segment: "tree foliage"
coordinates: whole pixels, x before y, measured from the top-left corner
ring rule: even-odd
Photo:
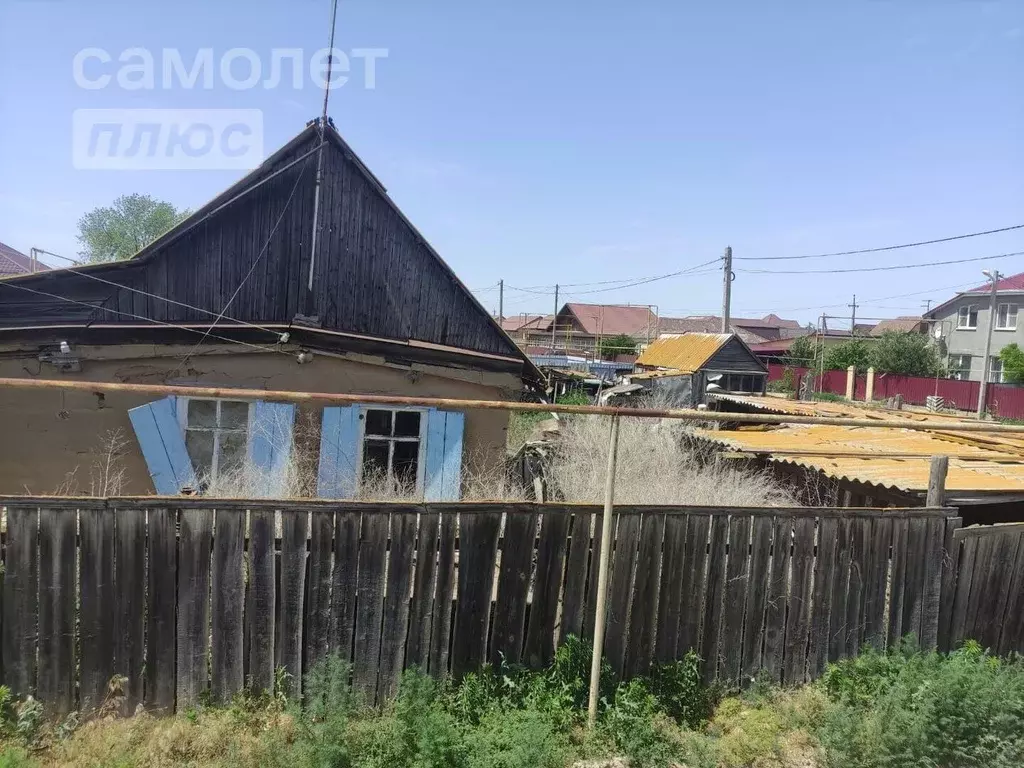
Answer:
[[[617,335],[600,339],[598,346],[598,355],[603,359],[611,359],[620,354],[631,355],[636,354],[637,346],[637,342],[631,336],[624,334]]]
[[[856,339],[836,344],[827,348],[825,353],[824,368],[831,370],[845,370],[851,365],[863,372],[870,364],[870,349],[867,341]]]
[[[795,338],[789,348],[789,350],[784,362],[786,366],[809,368],[814,367],[815,363],[819,358],[820,352],[820,347],[816,337],[812,335]]]
[[[887,332],[873,342],[870,351],[870,363],[877,371],[912,376],[934,376],[944,374],[944,366],[936,346],[932,344],[925,334],[898,332]]]
[[[1015,343],[1011,343],[1002,349],[1000,353],[1000,359],[1002,362],[1004,377],[1007,382],[1017,384],[1024,383],[1024,351]]]
[[[110,262],[128,259],[191,214],[189,210],[177,210],[171,203],[157,200],[150,196],[136,193],[119,197],[108,207],[98,207],[82,216],[78,223],[79,232],[78,239],[82,247],[79,254],[86,263]]]

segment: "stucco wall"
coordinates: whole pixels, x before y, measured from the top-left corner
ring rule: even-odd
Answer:
[[[942,334],[949,356],[972,355],[969,379],[977,381],[981,381],[983,360],[987,335],[992,316],[989,295],[980,295],[963,296],[951,303],[935,316],[932,322],[941,325]],[[1002,330],[995,328],[992,334],[992,356],[997,357],[1003,347],[1015,342],[1024,347],[1024,315],[1019,315],[1016,330]],[[977,327],[973,329],[957,329],[957,320],[959,308],[975,304],[978,311]],[[1008,303],[1015,303],[1024,311],[1024,296],[1007,294],[997,296],[997,304]]]
[[[191,358],[184,372],[176,370],[187,349],[179,347],[127,346],[119,347],[76,348],[73,353],[82,359],[82,372],[62,374],[30,354],[0,360],[0,376],[139,383],[197,384],[297,391],[380,394],[498,400],[516,396],[522,385],[516,376],[420,366],[409,368],[315,354],[313,361],[300,366],[293,355],[224,350]],[[93,464],[101,458],[105,435],[119,429],[130,445],[123,462],[127,473],[123,494],[152,494],[154,489],[127,414],[129,409],[159,397],[110,393],[100,399],[94,394],[58,390],[28,391],[0,388],[0,416],[3,428],[0,443],[0,494],[89,493]],[[463,463],[473,467],[495,466],[503,460],[508,416],[504,411],[466,411]]]

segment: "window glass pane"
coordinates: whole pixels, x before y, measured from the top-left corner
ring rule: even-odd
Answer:
[[[242,401],[221,401],[220,427],[231,429],[246,429],[248,422],[248,417],[249,403]]]
[[[214,433],[209,431],[199,431],[187,430],[186,435],[186,448],[193,465],[196,474],[201,482],[209,480],[212,473],[212,462],[214,442]]]
[[[402,437],[418,437],[420,433],[420,424],[421,412],[417,411],[397,411],[395,414],[395,436]]]
[[[370,435],[380,435],[391,436],[392,412],[387,410],[367,410],[366,415],[365,434]]]
[[[219,447],[220,452],[218,464],[218,479],[222,480],[233,474],[237,474],[243,467],[247,453],[246,436],[244,432],[221,432]]]
[[[976,308],[972,307],[969,316],[969,327],[976,327],[977,323],[978,312]]]
[[[202,400],[190,399],[187,406],[188,410],[188,427],[213,428],[216,426],[216,409],[217,403],[213,400]]]
[[[394,448],[393,471],[395,478],[401,490],[414,491],[416,487],[418,458],[419,452],[419,443],[411,440],[406,442],[396,442]]]
[[[389,442],[382,440],[365,440],[363,448],[363,459],[362,466],[364,483],[376,483],[381,482],[387,477],[387,467],[389,451]]]

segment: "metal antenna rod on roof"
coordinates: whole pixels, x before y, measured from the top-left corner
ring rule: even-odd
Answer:
[[[313,283],[319,226],[319,206],[322,177],[323,150],[325,139],[328,115],[328,106],[330,94],[337,9],[337,0],[333,0],[332,6],[325,89],[322,113],[319,126],[320,136],[315,184],[313,215],[313,228],[311,242],[311,254],[307,290],[311,292],[313,288]]]

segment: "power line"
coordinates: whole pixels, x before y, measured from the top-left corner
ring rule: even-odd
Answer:
[[[827,274],[873,272],[920,268],[986,261],[1024,255],[1024,251],[995,255],[925,263],[921,264],[897,265],[840,269],[796,270],[776,270],[760,269],[738,270],[736,271],[748,274]]]
[[[909,243],[872,248],[827,253],[790,256],[749,257],[735,257],[735,260],[795,260],[854,255],[881,252],[941,243],[1016,230],[1024,229],[1024,223],[1011,226],[971,233]]]
[[[641,278],[628,278],[620,280],[589,283],[567,284],[559,283],[560,288],[591,285],[605,285],[616,284],[609,287],[575,292],[571,295],[576,296],[613,291],[647,284],[688,274],[705,274],[696,271],[722,260],[720,256],[709,261],[674,272]],[[520,287],[505,284],[506,289],[539,295],[553,295],[554,290],[536,290],[546,286]]]

